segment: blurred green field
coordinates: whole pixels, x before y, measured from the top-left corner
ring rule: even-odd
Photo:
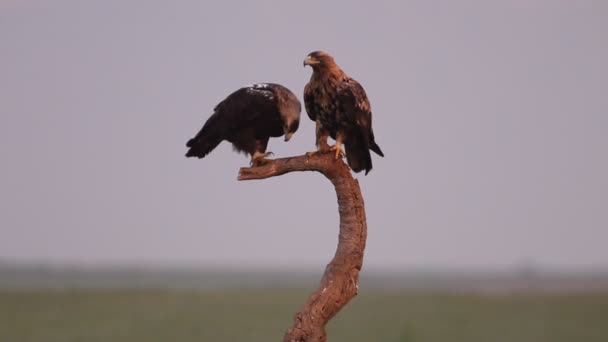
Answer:
[[[290,326],[294,312],[303,304],[308,292],[300,290],[191,291],[149,290],[10,290],[0,290],[0,341],[23,342],[166,341],[266,341],[280,341],[285,330]],[[361,293],[328,326],[329,341],[422,341],[430,342],[441,341],[515,341],[519,342],[562,341],[608,342],[608,293],[560,295],[542,295],[520,294],[515,295],[429,294],[410,292],[386,292],[375,290]]]

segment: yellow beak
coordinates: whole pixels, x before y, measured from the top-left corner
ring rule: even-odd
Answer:
[[[289,132],[285,134],[284,142],[285,141],[289,141],[293,135],[295,133],[293,132]]]
[[[315,60],[310,56],[308,56],[304,59],[303,64],[303,66],[309,65],[311,66],[319,63],[319,61]]]

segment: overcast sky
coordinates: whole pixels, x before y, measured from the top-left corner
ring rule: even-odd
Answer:
[[[330,183],[317,173],[298,173],[262,181],[236,182],[237,170],[250,160],[224,143],[203,160],[185,158],[185,142],[197,132],[219,101],[241,86],[256,82],[277,82],[293,90],[300,97],[312,71],[301,66],[305,56],[316,49],[330,52],[342,68],[365,87],[373,108],[375,137],[387,157],[374,157],[374,170],[367,176],[357,175],[365,198],[369,233],[365,264],[371,268],[507,268],[529,263],[551,268],[608,268],[608,1],[224,1],[211,4],[201,1],[149,1],[3,0],[0,6],[0,259],[61,263],[226,266],[323,267],[336,250],[338,222],[336,198]],[[299,131],[289,143],[274,138],[268,147],[277,157],[300,154],[314,149],[314,127],[304,111]]]

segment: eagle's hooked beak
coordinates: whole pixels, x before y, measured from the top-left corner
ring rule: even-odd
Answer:
[[[314,59],[310,56],[308,56],[304,59],[303,64],[303,66],[309,65],[311,66],[319,63],[320,62]]]
[[[284,134],[286,135],[285,136],[284,141],[286,141],[286,142],[290,140],[294,133],[295,132],[288,132]]]

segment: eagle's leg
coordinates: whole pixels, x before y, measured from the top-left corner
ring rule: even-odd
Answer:
[[[335,151],[335,158],[336,160],[340,158],[341,156],[345,156],[346,154],[343,143],[342,143],[344,139],[344,135],[339,132],[338,133],[336,139],[336,144],[330,147],[330,151]]]
[[[269,138],[265,138],[267,139],[256,140],[255,145],[255,151],[252,155],[251,162],[251,166],[254,167],[261,166],[269,162],[269,160],[265,158],[274,154],[271,152],[266,152],[266,150]]]
[[[316,124],[316,141],[317,151],[309,152],[306,154],[310,157],[318,153],[322,154],[326,153],[330,151],[330,147],[328,143],[327,142],[329,135],[327,131],[322,128],[320,123],[317,119]]]

